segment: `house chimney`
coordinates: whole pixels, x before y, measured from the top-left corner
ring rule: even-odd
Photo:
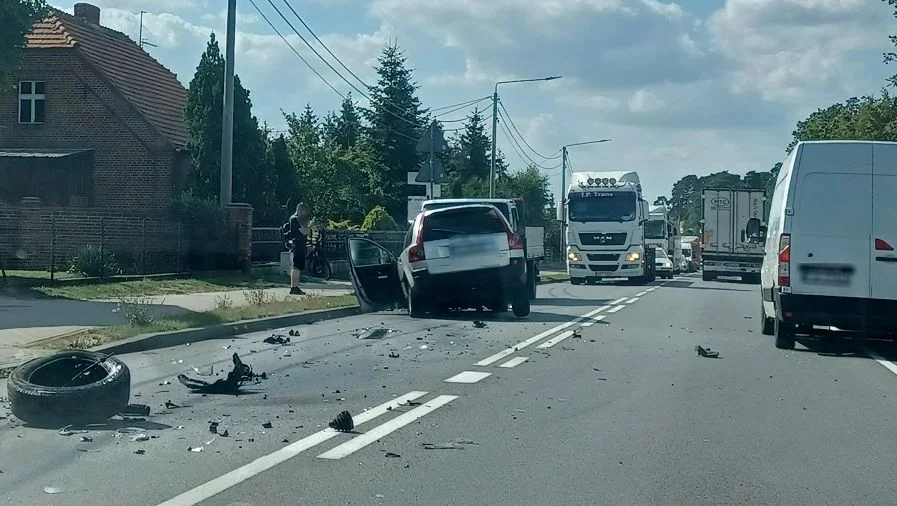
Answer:
[[[100,9],[96,6],[86,3],[74,3],[74,16],[98,25],[100,24]]]

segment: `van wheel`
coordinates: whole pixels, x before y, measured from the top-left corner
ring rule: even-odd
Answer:
[[[770,336],[775,334],[775,323],[774,319],[767,316],[765,312],[765,308],[763,305],[761,299],[761,310],[760,314],[761,318],[761,333],[764,335]]]
[[[530,301],[527,297],[520,297],[512,304],[512,308],[514,316],[519,318],[523,318],[529,316],[531,310],[531,306]]]
[[[795,337],[795,330],[793,325],[787,324],[775,317],[774,323],[775,346],[780,349],[784,349],[789,350],[794,349],[796,340]]]

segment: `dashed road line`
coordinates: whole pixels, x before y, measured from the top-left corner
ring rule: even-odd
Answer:
[[[655,286],[655,287],[650,288],[645,291],[649,292],[652,292],[658,289],[659,288]]]
[[[647,294],[648,292],[648,290],[647,290],[640,292],[635,295],[635,297],[641,297]]]
[[[160,504],[159,506],[192,506],[208,499],[220,493],[286,461],[311,448],[341,434],[335,430],[328,428],[295,442],[272,453],[261,457],[247,464],[196,487]],[[401,405],[427,395],[425,391],[413,391],[353,416],[353,420],[356,426],[381,416]]]
[[[614,305],[621,304],[629,298],[627,297],[623,297],[609,303],[609,305]]]
[[[628,304],[631,304],[639,301],[639,299],[638,297],[634,297],[625,302]]]
[[[895,374],[897,374],[897,365],[885,359],[867,347],[863,347],[864,351],[877,362],[888,369],[890,371]]]
[[[512,368],[517,366],[523,363],[528,360],[528,357],[516,357],[502,364],[498,367],[507,368]]]
[[[605,305],[587,313],[571,321],[559,325],[551,329],[545,331],[517,344],[514,346],[501,351],[474,364],[478,366],[488,366],[495,362],[503,359],[526,347],[531,345],[557,332],[567,328],[573,325],[589,318],[611,307],[610,305]]]
[[[441,395],[423,404],[423,405],[390,420],[332,449],[317,456],[317,458],[333,460],[341,459],[351,454],[405,426],[413,422],[458,398],[458,396],[450,395]]]
[[[537,346],[538,349],[544,349],[549,348],[572,336],[575,333],[572,331],[566,331],[552,338]]]
[[[459,383],[470,384],[479,382],[492,374],[493,373],[474,371],[465,371],[463,372],[444,380],[444,382],[453,383]]]
[[[614,313],[619,311],[625,308],[626,306],[621,305],[617,305],[607,311],[609,313]]]

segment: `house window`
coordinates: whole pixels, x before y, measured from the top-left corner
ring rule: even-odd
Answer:
[[[19,122],[28,124],[45,123],[45,82],[41,81],[21,81],[19,84]]]

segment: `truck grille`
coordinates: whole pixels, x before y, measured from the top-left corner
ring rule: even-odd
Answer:
[[[626,244],[627,235],[624,231],[620,233],[583,233],[579,234],[580,242],[585,246],[599,246],[622,245]]]
[[[620,255],[618,254],[587,254],[588,261],[599,262],[618,262]]]
[[[589,265],[590,269],[595,272],[612,272],[617,270],[617,265]]]

